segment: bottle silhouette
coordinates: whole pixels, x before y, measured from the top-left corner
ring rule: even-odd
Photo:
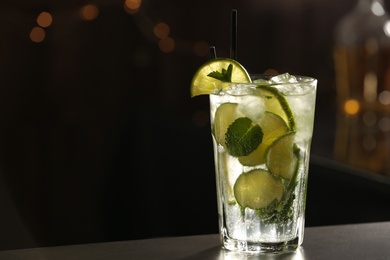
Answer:
[[[335,30],[335,38],[334,55],[336,79],[338,111],[335,144],[335,158],[361,168],[383,174],[390,175],[390,18],[384,7],[383,0],[359,0],[356,6],[340,20]]]

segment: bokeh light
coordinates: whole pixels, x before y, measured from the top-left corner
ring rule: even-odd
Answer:
[[[360,105],[358,101],[353,99],[349,99],[351,100],[347,100],[344,105],[344,110],[347,114],[352,115],[354,115],[358,113],[360,109]]]
[[[99,10],[97,6],[92,4],[88,4],[80,8],[80,12],[79,13],[80,17],[82,20],[91,21],[96,19],[99,14]]]
[[[378,98],[381,104],[385,105],[389,105],[390,103],[390,91],[383,91],[379,94]]]
[[[383,132],[387,132],[390,131],[390,118],[388,117],[384,117],[379,120],[378,125],[379,129],[383,131]]]
[[[172,38],[168,37],[167,38],[161,39],[159,42],[159,47],[162,52],[168,53],[173,51],[175,46],[175,42]]]
[[[37,43],[42,42],[45,38],[46,34],[43,28],[37,26],[32,29],[29,36],[32,41]]]
[[[44,28],[49,27],[52,23],[52,15],[50,13],[46,12],[41,12],[36,20],[38,25]]]
[[[154,26],[153,31],[156,37],[160,39],[163,39],[168,37],[170,32],[170,28],[169,27],[166,23],[160,22]]]
[[[195,55],[201,57],[206,57],[209,53],[209,44],[205,41],[196,41],[193,46],[193,50]]]
[[[136,13],[139,9],[141,5],[142,1],[140,0],[125,0],[124,5],[124,7],[125,11],[131,14],[132,14]]]
[[[277,75],[278,73],[278,71],[274,69],[270,68],[266,70],[265,69],[264,74],[269,75]]]

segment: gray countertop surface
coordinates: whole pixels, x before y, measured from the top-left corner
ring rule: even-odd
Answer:
[[[297,260],[312,259],[319,260],[324,259],[328,260],[333,259],[368,259],[372,260],[381,259],[390,259],[390,222],[380,222],[376,223],[368,223],[344,225],[312,227],[305,229],[304,243],[296,252],[281,254],[255,255],[245,255],[226,251],[220,248],[219,238],[217,234],[178,237],[170,237],[112,242],[61,246],[0,251],[0,258],[9,260],[16,259],[20,260],[25,259],[33,260],[38,259],[141,259],[220,259],[228,260],[240,259],[292,259]]]

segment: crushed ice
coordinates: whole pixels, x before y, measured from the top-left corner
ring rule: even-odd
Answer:
[[[256,125],[260,120],[263,117],[265,108],[264,107],[264,103],[261,97],[257,96],[243,96],[241,97],[242,101],[240,102],[239,103],[237,108],[238,112],[246,116],[251,119]]]

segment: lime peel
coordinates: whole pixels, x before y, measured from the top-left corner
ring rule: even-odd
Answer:
[[[269,99],[270,103],[271,102],[273,101],[271,99],[275,97],[280,106],[281,110],[282,111],[272,111],[276,108],[267,108],[265,109],[278,115],[285,119],[287,124],[288,124],[291,131],[295,131],[296,129],[296,125],[294,117],[291,109],[288,102],[287,101],[283,94],[276,88],[271,85],[257,84],[257,88],[258,90],[265,99]]]

